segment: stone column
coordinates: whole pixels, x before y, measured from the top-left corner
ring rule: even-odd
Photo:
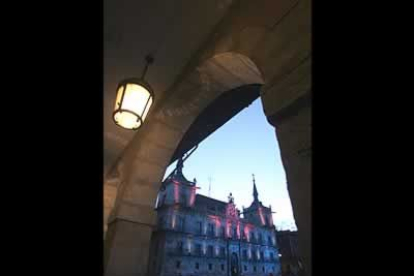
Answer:
[[[311,210],[312,206],[311,199],[311,162],[312,150],[311,131],[312,127],[311,122],[311,99],[310,92],[299,98],[292,104],[273,115],[268,117],[269,122],[276,128],[276,135],[279,143],[282,161],[286,172],[288,189],[292,204],[293,211],[298,231],[299,250],[305,269],[304,275],[311,276],[311,237],[312,233],[311,220]]]
[[[141,182],[142,183],[130,183],[124,186],[122,185],[119,192],[123,195],[118,197],[114,210],[109,219],[107,232],[105,237],[104,260],[104,276],[147,276],[151,236],[156,223],[156,212],[154,209],[155,198],[159,187],[155,185],[152,186]]]
[[[110,255],[105,256],[106,261],[105,272],[104,276],[143,276],[147,275],[148,263],[149,257],[150,239],[152,231],[152,226],[122,219],[116,219],[108,225],[108,229],[105,247],[105,253]]]
[[[156,226],[157,215],[155,209],[156,200],[163,176],[173,153],[182,138],[186,124],[176,120],[178,126],[170,124],[163,120],[152,117],[147,120],[143,127],[139,129],[136,135],[125,150],[119,161],[119,165],[114,172],[108,179],[115,179],[111,182],[117,183],[115,189],[105,188],[105,196],[108,197],[105,205],[108,224],[105,240],[105,249],[104,264],[105,276],[147,276],[152,231]]]
[[[106,235],[108,228],[108,223],[109,219],[114,207],[117,193],[117,189],[119,182],[118,178],[114,181],[106,181],[104,185],[104,220],[103,218],[104,224],[104,240]]]

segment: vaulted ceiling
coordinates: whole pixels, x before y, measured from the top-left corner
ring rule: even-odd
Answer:
[[[207,1],[179,0],[170,1],[160,0],[105,0],[104,5],[104,162],[105,168],[113,164],[120,155],[135,133],[134,131],[125,130],[115,125],[112,120],[112,114],[115,97],[115,92],[118,82],[125,78],[140,76],[143,68],[145,55],[152,52],[155,56],[155,63],[150,67],[146,77],[156,92],[156,97],[162,96],[173,83],[184,67],[203,44],[214,28],[224,16],[232,4],[232,0],[211,0]]]
[[[137,132],[123,129],[114,124],[112,117],[116,86],[122,79],[141,76],[145,56],[150,53],[155,56],[155,61],[147,73],[146,80],[151,84],[156,96],[152,111],[165,99],[178,110],[191,108],[191,104],[187,104],[188,94],[195,98],[202,92],[199,86],[194,86],[192,75],[200,78],[207,76],[206,86],[212,85],[218,91],[224,92],[246,85],[254,85],[238,91],[236,100],[228,94],[224,94],[214,101],[194,122],[185,134],[172,157],[172,161],[213,132],[259,96],[260,85],[267,76],[266,86],[273,87],[271,92],[261,92],[262,99],[267,98],[263,109],[273,112],[284,107],[309,88],[310,54],[310,40],[309,1],[291,0],[203,0],[104,0],[104,159],[105,173],[119,159]],[[254,51],[254,62],[241,54],[225,53],[233,50],[227,45],[239,46],[242,53]],[[196,65],[198,72],[193,74]]]

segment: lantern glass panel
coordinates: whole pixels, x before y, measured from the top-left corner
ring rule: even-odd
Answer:
[[[150,94],[148,90],[142,86],[137,84],[132,84],[128,83],[126,87],[125,94],[123,99],[121,108],[125,110],[129,110],[141,116],[143,115],[146,104],[151,95]]]

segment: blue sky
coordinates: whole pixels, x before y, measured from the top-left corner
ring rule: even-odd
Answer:
[[[252,174],[255,174],[256,184],[260,199],[265,206],[271,205],[274,212],[273,217],[277,228],[288,229],[296,229],[293,216],[289,197],[286,186],[286,179],[274,128],[268,123],[264,114],[262,104],[259,98],[199,144],[198,149],[185,161],[183,171],[188,180],[197,179],[197,185],[201,188],[196,191],[209,197],[209,178],[211,178],[211,197],[224,201],[226,201],[230,191],[233,195],[237,206],[242,211],[242,206],[248,207],[253,199]],[[166,177],[175,167],[175,162],[166,170]]]

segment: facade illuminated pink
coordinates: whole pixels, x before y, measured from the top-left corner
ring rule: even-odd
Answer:
[[[232,193],[228,198],[228,203],[195,193],[197,189],[196,181],[187,181],[182,172],[183,162],[179,162],[176,170],[162,183],[162,187],[159,193],[156,207],[158,218],[157,229],[153,232],[150,255],[155,257],[150,261],[150,275],[171,276],[189,276],[204,275],[212,273],[220,275],[234,275],[234,273],[246,275],[278,275],[280,271],[280,265],[276,240],[276,230],[273,224],[271,208],[263,205],[259,199],[255,181],[253,178],[253,203],[242,212],[236,207]]]

